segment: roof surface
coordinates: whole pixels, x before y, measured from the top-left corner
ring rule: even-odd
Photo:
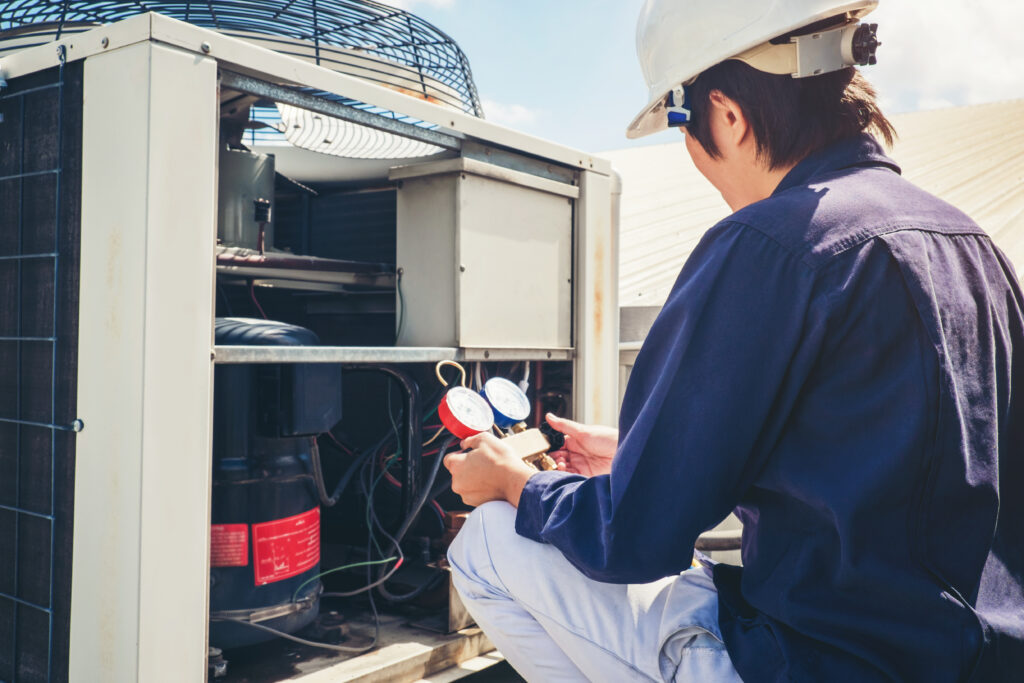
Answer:
[[[901,136],[891,153],[909,180],[962,209],[984,228],[1012,260],[1019,275],[1024,273],[1024,124],[1024,100],[896,115],[891,118]],[[731,212],[716,190],[703,178],[690,161],[681,140],[675,143],[606,152],[599,155],[610,160],[623,177],[620,249],[620,306],[662,305],[684,261],[707,229]]]

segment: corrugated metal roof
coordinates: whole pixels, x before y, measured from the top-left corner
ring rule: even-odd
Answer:
[[[901,138],[891,153],[909,180],[962,209],[989,233],[1014,263],[1019,275],[1024,273],[1024,100],[1012,101],[891,116]],[[680,137],[679,143],[634,148],[604,153],[624,178],[620,248],[620,306],[662,305],[686,257],[707,229],[731,212],[716,190],[703,178],[690,161]]]

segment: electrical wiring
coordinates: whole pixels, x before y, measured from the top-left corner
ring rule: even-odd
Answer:
[[[383,558],[385,554],[377,540],[374,529],[376,510],[374,497],[380,481],[388,475],[388,468],[393,459],[381,462],[381,474],[374,478],[374,461],[368,461],[360,478],[360,484],[364,499],[366,500],[365,521],[368,532],[368,540],[375,547],[378,554]]]
[[[372,589],[365,592],[373,614],[376,632],[379,633],[380,623],[379,616]],[[371,541],[376,542],[372,535],[372,528],[368,537],[366,547],[366,556],[370,558],[371,546]],[[368,584],[372,582],[372,565],[366,565],[366,580]],[[397,565],[395,569],[397,570]]]
[[[257,298],[255,294],[254,285],[254,280],[248,280],[248,288],[251,299],[255,306],[258,311],[264,320],[268,320],[268,317],[264,311]]]
[[[383,437],[375,444],[364,452],[357,455],[356,458],[339,480],[332,493],[330,498],[336,501],[347,486],[349,482],[365,463],[367,459],[377,453],[387,442],[391,435],[389,434]]]
[[[376,481],[368,486],[364,480],[360,479],[362,489],[368,501],[367,511],[370,533],[367,553],[369,557],[369,547],[371,540],[375,546],[377,544],[373,536],[373,528],[376,523],[381,532],[392,544],[393,551],[397,552],[399,560],[387,573],[377,579],[355,590],[340,592],[331,592],[323,593],[321,597],[330,598],[338,598],[351,597],[369,591],[381,585],[392,577],[404,562],[404,555],[399,544],[380,526],[376,519],[372,504],[372,492],[380,478],[379,476]],[[381,550],[378,545],[378,553]]]
[[[392,577],[402,563],[400,562],[383,576],[368,584],[352,591],[340,592],[333,592],[323,593],[321,597],[328,598],[343,598],[355,596],[372,590],[381,586]]]
[[[234,316],[230,302],[226,292],[222,286],[218,285],[216,290],[223,300],[225,311],[228,316]]]
[[[435,499],[430,501],[432,507],[438,515],[440,519],[442,524],[442,528],[445,528],[444,522],[445,518],[445,511]]]
[[[402,286],[403,269],[399,268],[396,273],[396,288],[399,302],[398,321],[396,328],[396,339],[401,339],[405,323],[405,301]]]
[[[349,447],[344,444],[334,435],[332,431],[326,431],[323,435],[327,436],[332,443],[341,451],[347,455],[354,455],[354,451]]]
[[[367,488],[365,480],[361,479],[364,494],[367,500],[367,510],[370,539],[375,545],[374,528],[377,528],[380,532],[391,544],[387,553],[397,551],[400,557],[404,559],[401,548],[400,542],[417,517],[425,502],[428,498],[427,494],[432,486],[446,451],[454,440],[453,438],[448,440],[442,448],[438,450],[438,455],[423,494],[417,500],[412,511],[394,537],[390,535],[376,517],[373,501],[374,490],[386,473],[386,468]],[[343,594],[332,593],[325,596],[348,596],[376,587],[383,597],[393,602],[400,602],[413,599],[433,587],[434,582],[430,581],[403,595],[396,595],[387,590],[385,584],[397,570],[397,566],[375,581],[359,589]],[[440,514],[443,527],[443,510]]]
[[[435,494],[432,489],[432,495],[428,496],[428,501],[431,503],[435,513],[437,513],[441,533],[445,532],[444,511],[434,498],[450,486],[450,482],[446,482],[444,486]],[[400,481],[392,475],[385,469],[383,473],[384,479],[393,489],[401,489],[402,485]],[[424,454],[424,457],[435,454],[439,451],[435,450]],[[439,487],[435,486],[434,491]]]
[[[392,538],[377,517],[375,498],[377,487],[388,472],[387,465],[382,463],[382,470],[380,475],[374,477],[374,468],[372,462],[368,466],[368,472],[365,480],[361,480],[364,497],[367,501],[366,520],[368,531],[368,539],[382,557],[385,554],[378,542],[375,532],[376,527],[388,540],[393,542]],[[393,543],[400,556],[404,557],[402,549],[398,545]]]
[[[443,426],[435,432],[433,436],[422,444],[423,446],[427,446],[431,444],[446,430]]]
[[[367,505],[366,509],[368,534],[367,541],[367,558],[372,557],[372,550],[376,550],[378,557],[391,559],[375,560],[366,567],[371,577],[373,567],[386,565],[397,557],[397,562],[361,587],[350,591],[323,593],[323,598],[342,598],[355,596],[377,588],[386,599],[397,602],[415,597],[429,587],[432,581],[406,595],[394,595],[384,586],[405,562],[400,543],[429,500],[432,514],[437,517],[440,528],[444,531],[444,509],[428,495],[435,485],[444,454],[455,440],[451,438],[438,449],[420,453],[424,457],[437,454],[424,487],[395,536],[390,535],[377,518],[374,506],[374,492],[381,481],[386,480],[389,485],[401,489],[402,483],[389,472],[389,466],[403,456],[400,433],[391,403],[391,386],[389,382],[387,394],[387,408],[391,431],[383,437],[371,448],[359,454],[342,477],[332,497],[339,496],[354,476],[358,476]],[[434,405],[430,411],[421,418],[424,423],[434,415],[444,392],[439,390],[431,401]],[[444,430],[442,425],[432,425],[439,429],[423,446],[429,445],[441,436]],[[397,451],[385,457],[387,446],[394,439]],[[378,532],[389,544],[386,552],[377,541]],[[375,475],[374,468],[378,459],[382,460],[380,475]],[[345,449],[331,434],[326,432],[338,448]],[[449,362],[459,369],[464,379],[466,371],[457,363]],[[323,572],[327,574],[353,567],[347,566]],[[435,368],[439,378],[442,363]]]
[[[384,477],[387,482],[397,488],[402,488],[402,483],[387,470],[385,470]],[[390,454],[389,456],[380,459],[382,466],[386,465],[389,467],[394,461],[396,454]],[[439,452],[439,448],[422,453],[422,457],[428,457]]]
[[[292,597],[292,602],[297,602],[299,594],[304,587],[313,582],[318,580],[323,577],[337,572],[367,566],[374,566],[384,564],[398,560],[401,565],[400,557],[394,556],[381,560],[360,562],[348,564],[330,569],[319,573],[302,583],[295,591]]]
[[[402,455],[398,452],[394,452],[385,457],[381,458],[383,460],[389,462]],[[431,439],[421,445],[423,446],[427,446],[441,434],[445,430],[442,427]],[[421,457],[426,457],[436,453],[438,449],[435,449],[421,453]]]
[[[437,428],[435,434],[426,441],[421,444],[421,446],[425,447],[432,444],[446,429],[443,425],[433,425],[432,428]],[[437,448],[433,450],[421,453],[423,457],[430,455],[437,452]],[[392,453],[386,458],[389,460],[401,454],[397,452],[396,453]]]
[[[433,500],[440,496],[441,494],[450,489],[451,483],[450,475],[446,475],[443,480],[435,482],[428,495],[428,499]]]
[[[419,496],[413,505],[410,513],[392,539],[393,547],[400,547],[400,543],[427,501],[431,490],[434,486],[438,472],[448,450],[456,441],[455,437],[449,437],[443,444],[436,457],[426,482]],[[377,589],[381,596],[392,602],[401,602],[411,600],[426,591],[429,587],[429,583],[420,586],[409,593],[401,594],[395,594],[390,592],[382,580]],[[388,553],[393,551],[389,548]]]
[[[258,623],[236,618],[211,616],[210,621],[229,622],[242,625],[273,634],[274,635],[303,645],[350,654],[362,654],[375,648],[379,637],[379,621],[375,619],[375,633],[374,637],[369,645],[358,647],[345,646],[308,640],[280,630]]]
[[[310,453],[311,465],[312,473],[317,492],[321,505],[325,507],[332,507],[337,503],[341,493],[332,497],[327,494],[317,440],[311,438]]]

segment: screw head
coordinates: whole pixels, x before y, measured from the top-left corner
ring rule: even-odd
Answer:
[[[211,46],[209,42],[204,41],[199,48],[203,51],[201,52],[208,54],[211,50]]]
[[[107,37],[103,37],[100,42],[101,46],[101,47],[106,48],[109,46],[109,38]]]

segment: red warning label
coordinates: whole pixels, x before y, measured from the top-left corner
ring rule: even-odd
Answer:
[[[252,525],[254,574],[255,585],[262,585],[296,576],[319,563],[320,547],[320,511],[318,507],[298,515],[278,520]]]
[[[248,563],[248,524],[213,524],[211,528],[211,567],[245,567]]]

